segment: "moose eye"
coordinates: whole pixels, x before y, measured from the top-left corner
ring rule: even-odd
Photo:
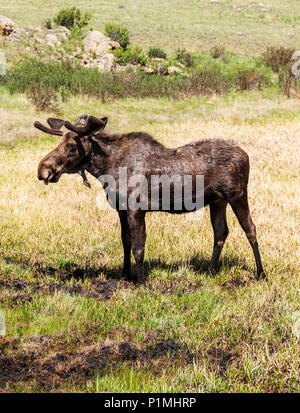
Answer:
[[[75,144],[68,143],[67,145],[67,149],[71,152],[75,152],[77,149],[77,145]]]

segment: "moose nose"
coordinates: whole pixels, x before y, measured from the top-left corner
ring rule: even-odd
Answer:
[[[46,180],[48,178],[49,174],[49,172],[47,168],[46,169],[42,163],[40,163],[38,167],[38,179],[41,180]]]

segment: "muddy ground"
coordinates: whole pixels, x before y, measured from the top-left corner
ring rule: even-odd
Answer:
[[[93,378],[95,374],[108,368],[113,369],[120,367],[125,364],[129,366],[143,366],[154,373],[173,364],[178,364],[178,368],[194,362],[200,357],[205,357],[209,362],[213,370],[217,370],[222,374],[230,363],[237,359],[237,355],[218,348],[212,348],[205,355],[194,353],[183,344],[170,340],[164,340],[154,334],[148,334],[143,342],[138,344],[133,343],[132,337],[122,330],[122,336],[128,340],[120,341],[116,340],[116,334],[112,333],[105,341],[98,341],[98,333],[96,329],[72,334],[67,339],[60,335],[54,336],[47,335],[16,338],[10,338],[0,337],[0,391],[11,391],[17,383],[33,383],[36,388],[45,391],[56,391],[69,385],[83,383]],[[100,280],[91,273],[87,275],[89,279],[88,287],[80,283],[86,275],[82,269],[76,269],[72,271],[62,271],[52,268],[35,267],[34,274],[35,281],[26,281],[17,279],[0,281],[0,290],[5,289],[5,294],[1,297],[0,301],[11,306],[22,305],[32,300],[35,293],[50,295],[58,291],[89,297],[96,300],[109,300],[118,288],[118,283],[127,284],[126,281],[110,280]],[[175,279],[160,285],[160,291],[166,294],[186,294],[194,292],[201,287],[201,282],[191,282],[182,289],[182,284]],[[224,288],[231,288],[244,285],[242,281],[236,280],[231,280],[224,284]],[[13,260],[6,258],[7,264],[16,264]],[[147,288],[155,290],[158,286],[150,284]]]

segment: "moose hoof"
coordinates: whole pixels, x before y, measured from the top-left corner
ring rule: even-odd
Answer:
[[[257,281],[261,281],[263,280],[267,281],[268,279],[265,273],[263,271],[259,273],[257,273],[256,278]]]
[[[214,268],[209,267],[207,271],[206,270],[207,275],[212,276],[210,277],[215,277],[217,273],[216,269]]]
[[[131,274],[126,273],[122,273],[122,278],[124,278],[127,280],[125,281],[131,282],[132,280]]]

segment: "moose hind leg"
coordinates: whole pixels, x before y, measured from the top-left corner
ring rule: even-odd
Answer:
[[[210,274],[215,275],[217,271],[217,266],[220,255],[225,241],[229,233],[226,220],[226,213],[227,201],[223,200],[219,200],[214,202],[210,204],[210,211],[211,221],[214,233],[214,244],[212,258],[208,270]]]
[[[256,279],[259,280],[265,279],[267,278],[264,272],[261,260],[257,239],[256,234],[256,229],[255,225],[252,220],[250,213],[248,204],[247,195],[244,195],[244,197],[231,199],[229,202],[234,212],[237,217],[240,224],[245,233],[253,251],[255,259],[257,271]]]
[[[131,242],[130,233],[127,216],[127,211],[119,211],[119,215],[121,226],[121,236],[123,245],[124,253],[124,257],[123,270],[122,275],[125,276],[128,281],[131,281]]]
[[[144,269],[144,251],[146,238],[145,221],[145,212],[140,210],[135,211],[128,211],[128,222],[130,231],[131,239],[132,249],[136,264],[136,273],[137,271],[136,277],[134,281],[139,284],[145,284]]]

